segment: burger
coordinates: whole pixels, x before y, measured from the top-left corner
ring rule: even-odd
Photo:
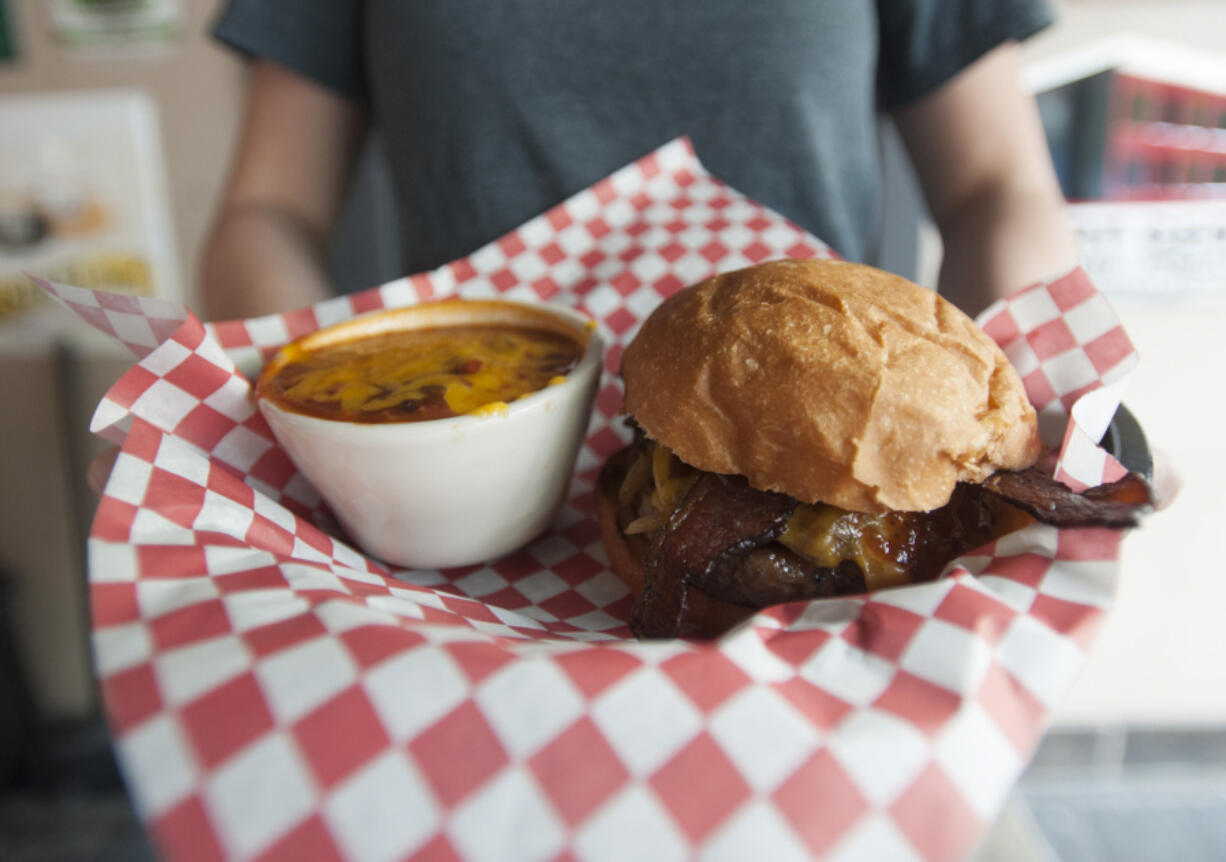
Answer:
[[[952,559],[1038,518],[1060,524],[1130,525],[1149,502],[1148,487],[1140,479],[1076,495],[1035,466],[1041,450],[1035,413],[1017,373],[1001,350],[969,317],[932,291],[871,266],[828,260],[785,260],[721,274],[672,295],[649,316],[623,355],[620,371],[633,442],[607,460],[598,478],[597,503],[603,541],[613,569],[635,596],[629,625],[642,638],[718,634],[766,605],[871,591],[936,578]]]

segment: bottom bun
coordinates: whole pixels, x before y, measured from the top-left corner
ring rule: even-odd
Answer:
[[[614,574],[626,584],[636,601],[642,591],[645,577],[643,559],[649,543],[642,535],[627,536],[623,531],[624,524],[629,522],[628,513],[621,511],[618,502],[618,492],[624,476],[629,448],[617,452],[607,460],[600,473],[597,486],[596,503],[603,544]],[[756,609],[715,599],[691,586],[687,592],[688,600],[681,624],[682,633],[714,636],[723,633],[754,614]]]

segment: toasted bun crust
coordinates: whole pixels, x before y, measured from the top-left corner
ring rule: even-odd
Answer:
[[[651,437],[671,448],[682,460],[704,471],[744,475],[756,489],[780,491],[807,503],[824,502],[855,511],[930,510],[946,503],[957,481],[980,482],[998,469],[1021,469],[1035,462],[1039,451],[1036,417],[1019,377],[999,347],[963,313],[934,292],[873,267],[838,261],[789,260],[771,262],[717,276],[671,296],[650,316],[624,354],[621,369],[626,391],[625,407]]]
[[[626,584],[636,600],[643,589],[644,575],[643,557],[647,541],[641,536],[626,537],[622,529],[622,522],[628,519],[619,511],[618,490],[624,475],[627,450],[623,449],[611,456],[603,466],[598,481],[596,497],[597,511],[603,544],[613,573]],[[688,592],[688,602],[681,626],[683,632],[710,637],[721,634],[755,613],[755,609],[714,599],[696,588],[691,587]]]

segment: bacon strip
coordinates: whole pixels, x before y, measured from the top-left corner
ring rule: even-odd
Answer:
[[[1131,473],[1116,482],[1088,489],[1080,493],[1075,492],[1037,468],[1032,467],[1025,470],[996,472],[983,483],[983,489],[1028,512],[1042,522],[1061,527],[1102,526],[1114,528],[1136,527],[1140,517],[1152,510],[1154,503],[1152,490],[1147,482],[1137,474]]]

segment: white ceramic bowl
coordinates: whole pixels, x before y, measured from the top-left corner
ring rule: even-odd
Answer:
[[[350,537],[369,554],[398,566],[422,568],[450,567],[492,560],[518,549],[543,531],[566,497],[579,447],[586,433],[603,363],[603,342],[587,317],[562,306],[494,300],[453,300],[373,313],[321,330],[298,342],[308,347],[385,331],[471,323],[503,323],[542,326],[573,335],[586,348],[578,364],[563,381],[519,398],[500,411],[428,421],[373,424],[324,419],[293,412],[261,396],[257,404],[277,438],[301,473],[316,487]]]

